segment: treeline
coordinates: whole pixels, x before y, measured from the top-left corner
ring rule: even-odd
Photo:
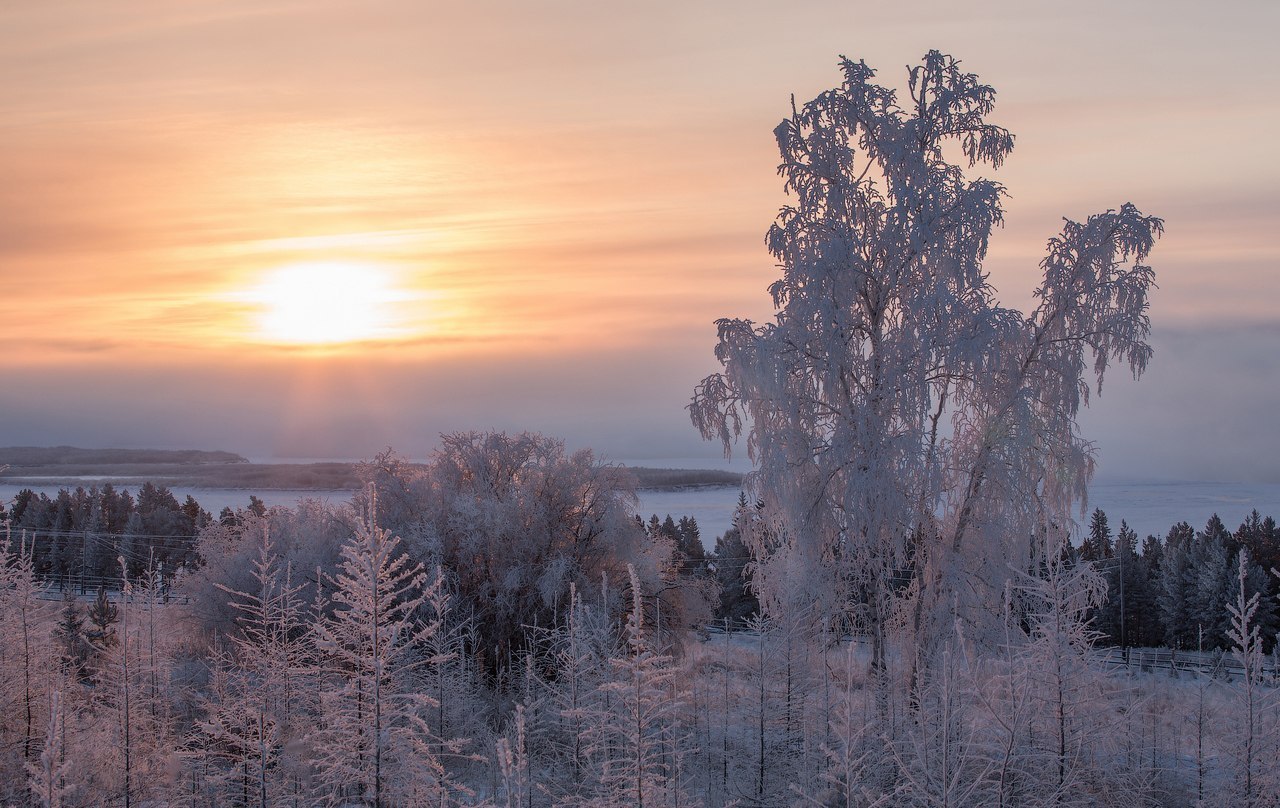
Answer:
[[[1094,509],[1088,530],[1074,557],[1097,565],[1107,584],[1107,600],[1092,612],[1092,627],[1101,634],[1100,644],[1120,646],[1165,646],[1178,649],[1225,650],[1231,648],[1229,604],[1237,598],[1239,561],[1244,555],[1247,594],[1260,596],[1256,619],[1267,652],[1274,648],[1280,623],[1280,577],[1268,573],[1280,569],[1280,532],[1273,517],[1262,517],[1255,508],[1233,533],[1215,513],[1201,531],[1184,522],[1174,524],[1163,538],[1150,534],[1139,544],[1137,535],[1123,520],[1114,535],[1105,511]]]
[[[743,480],[743,475],[737,472],[703,469],[676,469],[632,466],[627,468],[636,479],[640,489],[667,490],[684,488],[722,486],[740,486]]]
[[[246,464],[250,461],[239,454],[223,451],[140,449],[87,449],[68,446],[46,447],[0,447],[0,464],[17,468],[80,465],[148,464],[175,464],[192,465],[215,464]]]
[[[107,482],[101,487],[61,489],[54,497],[28,489],[21,490],[7,508],[0,503],[0,521],[7,525],[10,550],[18,550],[23,545],[29,546],[35,573],[42,581],[92,588],[105,581],[118,581],[122,574],[119,559],[124,558],[130,575],[137,576],[152,565],[168,580],[180,570],[193,567],[197,561],[195,538],[214,518],[189,495],[181,503],[167,487],[147,482],[138,487],[136,496]]]
[[[1090,614],[1101,645],[1213,650],[1230,648],[1225,606],[1235,594],[1238,554],[1246,553],[1249,592],[1260,594],[1258,617],[1267,651],[1273,649],[1280,626],[1280,578],[1266,573],[1280,567],[1280,529],[1273,518],[1254,511],[1232,532],[1215,513],[1200,531],[1182,521],[1172,526],[1163,538],[1152,534],[1141,541],[1124,520],[1114,534],[1106,513],[1096,508],[1080,547],[1073,549],[1073,559],[1095,563],[1107,584],[1106,600]],[[7,508],[0,503],[0,520],[8,525],[11,550],[28,543],[37,576],[44,581],[90,590],[104,581],[119,581],[121,556],[126,560],[129,575],[138,577],[152,564],[165,581],[200,564],[195,538],[215,520],[190,494],[181,503],[167,487],[147,481],[134,494],[110,484],[59,490],[54,496],[24,488]],[[750,554],[735,523],[748,509],[741,495],[734,527],[716,539],[713,553],[706,553],[696,518],[652,515],[647,521],[637,514],[634,521],[647,537],[668,539],[675,555],[672,563],[684,575],[710,583],[716,594],[711,621],[741,625],[759,613],[760,605],[751,588]],[[215,521],[236,524],[248,514],[263,516],[267,508],[257,496],[249,495],[246,509],[224,508]]]

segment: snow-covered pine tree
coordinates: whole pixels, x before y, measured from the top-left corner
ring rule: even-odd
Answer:
[[[1123,741],[1108,714],[1106,675],[1094,667],[1089,655],[1096,635],[1085,618],[1105,593],[1105,582],[1092,564],[1069,562],[1063,537],[1035,574],[1022,575],[1018,589],[1029,631],[1028,642],[1018,650],[1013,676],[1025,676],[1030,698],[1028,737],[1018,754],[1025,757],[1019,769],[1031,780],[1019,801],[1023,804],[1081,805],[1131,805],[1146,799],[1147,782],[1143,771],[1126,770],[1118,747]]]
[[[241,616],[236,631],[226,637],[227,652],[215,655],[215,684],[205,704],[205,718],[200,722],[188,756],[207,781],[215,802],[220,804],[268,806],[302,801],[303,761],[296,755],[303,742],[310,688],[304,682],[308,663],[304,604],[288,567],[283,568],[271,541],[267,523],[263,521],[258,555],[252,564],[252,587],[240,592],[219,584]]]
[[[990,764],[988,771],[994,793],[990,803],[998,808],[1012,808],[1023,804],[1035,779],[1030,771],[1038,762],[1025,752],[1032,735],[1031,722],[1036,709],[1034,685],[1025,664],[1023,622],[1020,608],[1015,606],[1014,586],[1011,581],[1006,587],[1004,602],[1004,638],[999,656],[994,655],[986,660],[973,689],[975,700],[980,702],[987,715],[985,726],[986,754]]]
[[[139,647],[138,674],[140,683],[139,704],[146,714],[145,736],[140,737],[141,756],[148,764],[147,776],[154,778],[154,773],[167,766],[178,743],[174,733],[169,687],[173,665],[172,635],[175,625],[167,606],[167,585],[163,566],[149,552],[147,563],[139,580],[132,587],[138,615]]]
[[[283,742],[278,726],[261,711],[254,709],[254,685],[244,673],[234,667],[234,656],[229,650],[217,649],[209,663],[208,680],[199,699],[203,713],[181,753],[185,763],[179,790],[183,799],[193,805],[226,805],[241,808],[264,804],[278,789],[275,770],[276,752]]]
[[[376,525],[376,500],[370,494],[368,510],[358,522],[352,539],[341,548],[342,562],[332,579],[334,608],[315,623],[313,640],[319,661],[321,723],[313,735],[314,765],[319,800],[331,805],[353,804],[380,807],[440,803],[451,788],[439,757],[441,739],[435,739],[428,721],[435,701],[423,691],[420,671],[431,661],[422,650],[426,640],[441,628],[446,599],[439,571],[431,574],[401,550],[401,539]]]
[[[76,763],[67,755],[65,708],[61,690],[54,689],[49,698],[49,717],[40,757],[36,760],[26,762],[27,786],[34,806],[41,808],[62,808],[70,804],[77,790],[76,785],[67,780]]]
[[[1275,754],[1270,742],[1276,737],[1277,697],[1275,687],[1266,687],[1264,680],[1265,657],[1258,620],[1262,593],[1250,590],[1250,563],[1247,549],[1242,548],[1237,555],[1237,587],[1234,601],[1228,605],[1230,624],[1227,634],[1234,654],[1242,668],[1241,678],[1234,688],[1236,707],[1232,755],[1236,763],[1231,792],[1232,804],[1247,808],[1277,805],[1280,801],[1280,779],[1273,758],[1269,766],[1266,761],[1269,752]]]
[[[119,625],[117,642],[104,650],[98,683],[93,692],[93,708],[106,718],[106,749],[101,750],[101,782],[127,808],[164,796],[171,780],[168,776],[177,747],[169,701],[169,679],[172,657],[167,635],[172,629],[160,612],[162,596],[161,577],[156,567],[145,562],[139,564],[143,571],[142,580],[134,580],[128,572],[132,566],[122,555],[118,560],[122,584],[118,605]]]
[[[575,586],[571,586],[569,606],[559,625],[549,635],[547,649],[554,668],[554,679],[549,685],[551,705],[558,718],[547,755],[555,769],[560,772],[560,782],[550,783],[549,791],[552,796],[567,798],[581,794],[592,768],[585,731],[588,721],[600,711],[601,689],[609,668],[608,661],[622,652],[609,617],[599,609],[584,603]]]
[[[531,808],[533,804],[534,788],[525,728],[524,706],[517,703],[510,733],[499,738],[495,745],[496,760],[500,776],[500,788],[497,805],[503,808]]]
[[[1220,534],[1212,531],[1200,531],[1188,550],[1186,577],[1187,617],[1195,631],[1202,633],[1197,642],[1205,649],[1224,649],[1228,647],[1229,612],[1227,607],[1233,599],[1235,576],[1228,549],[1223,542]]]
[[[593,783],[583,790],[573,804],[597,806],[631,806],[635,808],[697,805],[684,789],[686,740],[680,720],[685,704],[682,691],[673,684],[677,671],[670,657],[657,652],[645,627],[642,584],[633,567],[628,567],[633,602],[626,628],[626,649],[610,660],[611,678],[599,686],[600,696],[592,706],[583,709],[583,755],[593,763]]]
[[[905,804],[951,808],[991,805],[999,800],[989,776],[995,767],[982,753],[973,721],[969,663],[963,645],[963,637],[958,630],[954,640],[945,644],[940,662],[917,680],[912,698],[915,708],[904,732],[891,747],[899,780],[895,800]]]
[[[1185,522],[1180,522],[1171,527],[1168,533],[1159,564],[1157,601],[1164,630],[1164,643],[1173,648],[1196,648],[1198,641],[1196,623],[1190,616],[1192,593],[1190,582],[1193,569],[1190,564],[1190,551],[1195,538],[1194,530]]]
[[[848,808],[879,808],[892,805],[896,790],[893,782],[892,757],[887,752],[889,736],[871,706],[873,697],[868,691],[865,675],[867,669],[857,659],[857,642],[848,642],[844,646],[841,660],[837,661],[839,675],[835,677],[838,687],[826,718],[829,725],[828,737],[818,746],[819,755],[817,782],[811,791],[796,787],[802,805]]]
[[[45,588],[37,577],[31,543],[24,532],[15,544],[6,530],[3,552],[0,556],[0,800],[18,802],[25,798],[26,768],[39,758],[48,707],[46,681],[57,670],[55,644],[52,639],[53,609],[41,596]]]

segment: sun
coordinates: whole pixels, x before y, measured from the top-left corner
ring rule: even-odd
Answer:
[[[387,273],[378,266],[332,261],[293,264],[269,271],[247,296],[259,311],[257,321],[258,336],[264,340],[280,344],[320,346],[395,338],[399,332],[394,304],[406,296],[394,288]]]

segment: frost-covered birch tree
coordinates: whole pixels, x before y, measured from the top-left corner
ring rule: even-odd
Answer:
[[[983,264],[992,230],[1003,221],[1004,186],[988,178],[969,178],[962,166],[999,168],[1013,148],[1013,135],[989,121],[996,93],[951,57],[931,50],[909,73],[906,97],[880,84],[864,61],[842,60],[843,84],[796,108],[775,130],[785,188],[795,201],[782,208],[765,241],[783,274],[769,289],[777,313],[771,323],[722,318],[716,355],[724,369],[699,383],[689,412],[705,438],[722,440],[727,453],[743,431],[756,469],[748,484],[764,505],[766,531],[743,531],[758,559],[754,579],[767,609],[812,608],[815,617],[850,617],[872,636],[875,667],[885,667],[886,628],[896,613],[914,631],[918,660],[926,659],[952,629],[952,613],[990,629],[966,632],[976,642],[998,635],[1000,594],[1012,573],[1008,561],[1031,564],[1036,537],[1068,523],[1092,471],[1092,447],[1079,433],[1075,417],[1114,360],[1141,374],[1149,357],[1147,295],[1154,275],[1144,262],[1163,224],[1129,204],[1065,225],[1049,242],[1035,309],[1028,314],[999,306]]]

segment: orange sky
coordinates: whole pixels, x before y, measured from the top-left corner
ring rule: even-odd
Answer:
[[[794,92],[801,102],[836,82],[838,53],[863,58],[900,86],[903,66],[933,46],[953,53],[1000,92],[996,119],[1018,135],[1016,151],[998,177],[1011,189],[1007,229],[997,234],[989,267],[1006,304],[1026,305],[1043,244],[1060,221],[1131,201],[1167,219],[1168,233],[1154,258],[1161,288],[1152,305],[1158,343],[1192,339],[1220,375],[1228,352],[1226,386],[1275,398],[1276,345],[1278,165],[1272,146],[1280,117],[1280,76],[1271,39],[1280,14],[1265,2],[911,3],[601,2],[147,2],[7,3],[0,28],[0,245],[2,372],[0,442],[206,446],[255,454],[366,455],[388,445],[421,454],[441,430],[494,427],[543,429],[618,456],[706,454],[681,411],[696,380],[711,370],[716,316],[769,316],[765,287],[775,274],[761,239],[782,199],[771,132]],[[308,261],[376,272],[388,291],[373,302],[385,324],[351,346],[301,347],[262,330],[272,307],[261,292],[273,272]],[[1104,394],[1092,416],[1105,454],[1140,468],[1168,436],[1133,433],[1134,413],[1160,405],[1207,370],[1186,365],[1190,350],[1158,352],[1150,379],[1137,389]],[[1165,429],[1186,435],[1213,403],[1191,395]],[[1263,425],[1265,445],[1280,456],[1275,428]],[[1264,418],[1245,401],[1235,421]]]

